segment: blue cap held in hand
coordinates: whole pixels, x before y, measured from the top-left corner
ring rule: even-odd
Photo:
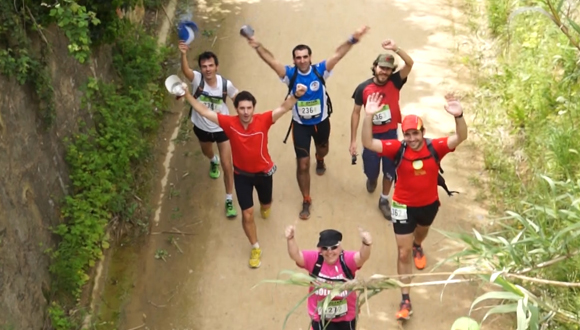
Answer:
[[[194,40],[195,36],[195,32],[197,32],[198,28],[196,24],[192,21],[184,20],[185,21],[181,21],[178,25],[178,33],[179,39],[183,41],[188,45]]]

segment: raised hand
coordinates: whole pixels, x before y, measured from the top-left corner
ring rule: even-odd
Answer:
[[[450,93],[444,96],[447,102],[447,103],[444,107],[447,112],[455,117],[460,116],[463,114],[463,109],[459,101],[454,94]]]
[[[396,51],[398,47],[394,41],[390,39],[385,39],[381,44],[382,48],[386,50]]]
[[[189,48],[189,47],[185,42],[181,41],[180,41],[178,46],[180,51],[182,54],[186,54]]]
[[[359,230],[359,234],[363,243],[367,245],[371,245],[372,243],[372,238],[369,232],[364,230],[361,226],[357,229]]]
[[[367,33],[370,29],[370,27],[364,25],[358,29],[353,33],[353,37],[357,40],[360,40],[361,37]]]
[[[372,115],[379,111],[381,107],[380,103],[383,97],[381,93],[376,92],[372,94],[371,94],[367,97],[367,101],[365,107],[365,112],[370,115]]]
[[[301,84],[297,84],[295,92],[295,95],[299,98],[305,94],[307,90],[307,87],[305,85]]]
[[[295,227],[292,225],[288,226],[287,226],[285,230],[285,236],[288,240],[294,238],[295,232]]]

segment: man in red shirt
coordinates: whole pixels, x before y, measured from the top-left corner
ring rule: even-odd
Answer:
[[[370,94],[377,92],[383,95],[380,111],[374,115],[372,128],[373,138],[382,140],[391,139],[398,139],[397,131],[398,125],[401,121],[401,115],[399,103],[400,91],[407,81],[408,76],[412,69],[414,62],[411,57],[391,40],[384,40],[381,46],[386,50],[394,51],[406,64],[396,72],[395,57],[389,54],[380,54],[373,63],[372,71],[373,77],[359,84],[353,94],[354,106],[351,118],[351,139],[350,152],[353,157],[357,155],[357,146],[356,139],[361,109]],[[375,152],[364,147],[362,157],[364,172],[367,177],[366,188],[369,193],[375,192],[380,171],[381,160],[383,169],[382,192],[378,204],[379,209],[387,220],[391,220],[391,212],[388,197],[392,184],[395,179],[395,168],[393,162],[386,157],[381,157]]]
[[[398,246],[398,271],[400,275],[412,274],[411,254],[415,262],[415,266],[420,270],[426,266],[426,259],[421,244],[427,236],[429,229],[435,218],[440,205],[438,194],[438,176],[439,166],[429,150],[425,136],[425,129],[421,118],[415,115],[407,115],[402,122],[402,129],[404,137],[403,142],[393,139],[383,140],[373,138],[372,129],[373,116],[381,109],[382,97],[379,93],[373,93],[367,99],[361,137],[364,147],[376,152],[380,155],[394,160],[400,148],[404,146],[402,158],[396,171],[397,176],[392,202],[391,212],[396,241]],[[450,94],[446,96],[447,104],[444,109],[455,117],[456,127],[455,134],[448,137],[432,139],[431,144],[440,161],[448,153],[454,151],[456,147],[466,139],[468,134],[466,122],[463,117],[463,110],[461,104]],[[408,319],[412,313],[412,309],[409,294],[410,288],[402,288],[402,300],[399,310],[396,315],[396,319]],[[411,283],[410,277],[400,279],[404,283]]]
[[[268,131],[274,123],[294,106],[297,101],[306,91],[306,86],[301,84],[297,85],[295,93],[288,96],[281,106],[273,110],[255,114],[254,109],[257,100],[252,94],[246,91],[241,91],[235,96],[234,103],[238,116],[226,115],[213,111],[197,100],[187,91],[187,84],[183,84],[185,91],[185,97],[196,112],[221,127],[230,140],[231,146],[234,171],[234,183],[238,202],[242,211],[242,225],[252,247],[249,263],[250,267],[257,268],[261,265],[261,249],[258,242],[256,226],[254,221],[253,198],[253,189],[256,189],[261,207],[261,214],[264,219],[269,217],[272,200],[273,175],[277,169],[269,154],[268,149]]]

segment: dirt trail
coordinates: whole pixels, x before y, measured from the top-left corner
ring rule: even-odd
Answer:
[[[241,24],[252,24],[260,40],[275,56],[286,64],[291,62],[291,48],[302,42],[313,47],[313,61],[325,59],[361,24],[368,24],[372,30],[337,66],[326,84],[335,106],[326,175],[319,177],[312,172],[312,215],[309,221],[298,221],[297,240],[301,248],[315,248],[318,232],[326,228],[334,228],[343,232],[345,249],[359,249],[358,224],[373,233],[374,243],[371,258],[360,272],[360,277],[375,274],[396,274],[396,248],[392,227],[382,216],[377,207],[380,187],[374,194],[367,194],[360,156],[357,166],[351,165],[349,156],[350,116],[353,104],[350,97],[356,85],[369,77],[371,63],[381,50],[380,41],[391,37],[414,58],[416,64],[402,93],[401,105],[404,113],[415,113],[424,116],[429,135],[438,136],[453,131],[454,122],[442,107],[444,93],[450,89],[461,89],[449,64],[454,42],[452,31],[454,9],[444,0],[389,1],[369,0],[329,0],[263,1],[231,1],[220,4],[208,4],[201,0],[195,13],[207,16],[202,24],[216,26],[220,24],[214,49],[220,58],[220,72],[242,90],[249,90],[257,97],[259,113],[281,104],[286,87],[237,33]],[[292,145],[282,143],[290,117],[289,113],[274,126],[270,133],[270,153],[279,167],[274,179],[274,203],[270,220],[257,218],[258,234],[263,253],[261,268],[254,270],[247,266],[250,248],[241,226],[241,215],[234,221],[225,219],[223,207],[224,191],[222,179],[213,180],[208,177],[209,164],[201,154],[195,136],[189,131],[190,140],[176,145],[159,222],[152,227],[153,232],[178,229],[195,235],[175,236],[183,254],[168,243],[169,234],[152,234],[142,250],[136,285],[123,312],[121,329],[128,329],[145,324],[148,329],[251,329],[260,330],[281,329],[285,316],[306,292],[306,288],[268,285],[250,289],[263,279],[274,279],[282,269],[298,269],[287,255],[283,232],[286,225],[297,222],[301,198],[295,178],[295,160]],[[473,286],[447,286],[441,302],[441,287],[418,288],[411,292],[415,314],[405,329],[449,329],[454,320],[468,312],[470,303],[477,293]],[[433,227],[446,230],[466,228],[484,212],[473,202],[473,191],[469,191],[467,178],[475,167],[465,145],[459,151],[447,157],[443,163],[448,186],[463,193],[450,199],[440,190],[442,207]],[[384,293],[370,300],[370,316],[365,310],[360,317],[359,330],[396,329],[394,315],[401,297],[398,290]],[[453,243],[433,230],[424,244],[430,267],[450,253]],[[289,319],[287,330],[307,329],[308,318],[304,304]],[[171,255],[166,262],[154,259],[156,249],[166,249]],[[166,121],[166,138],[170,139],[178,115]],[[194,57],[203,49],[193,49],[189,63],[194,66]]]

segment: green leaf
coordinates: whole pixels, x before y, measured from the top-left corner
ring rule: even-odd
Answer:
[[[499,291],[495,291],[493,292],[489,292],[484,294],[480,296],[476,299],[473,302],[470,309],[470,313],[474,306],[481,302],[489,299],[510,300],[518,300],[522,299],[522,296],[516,294],[511,292]]]
[[[518,304],[516,303],[512,303],[514,304],[506,304],[498,305],[492,308],[487,312],[483,318],[481,323],[482,323],[490,316],[494,314],[505,314],[512,313],[516,312]]]

